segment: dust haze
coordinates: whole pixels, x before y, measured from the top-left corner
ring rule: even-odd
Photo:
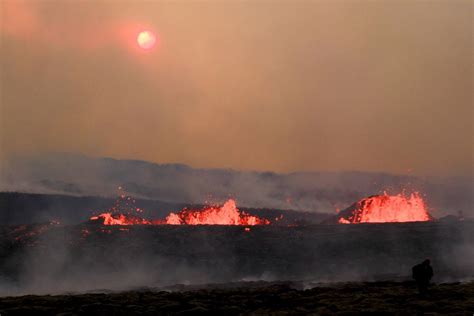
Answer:
[[[435,269],[435,282],[472,281],[474,277],[474,197],[472,1],[181,1],[40,1],[0,0],[0,296],[95,291],[101,292],[148,288],[162,289],[179,284],[198,285],[258,280],[297,280],[305,282],[325,282],[410,279],[410,267],[429,256]],[[92,206],[102,210],[116,196],[118,187],[145,203],[156,216],[190,206],[236,199],[239,207],[300,216],[298,224],[253,227],[249,231],[237,226],[151,226],[109,227],[88,221]],[[420,192],[436,222],[345,225],[321,224],[321,220],[361,199],[385,191],[392,194]],[[135,37],[145,29],[157,35],[157,46],[145,52],[138,47]],[[53,214],[62,214],[64,221],[52,225]]]

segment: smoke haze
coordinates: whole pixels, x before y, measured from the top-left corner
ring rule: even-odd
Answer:
[[[51,154],[32,157],[17,157],[5,165],[0,180],[0,190],[39,193],[54,193],[85,196],[102,196],[113,197],[117,195],[117,187],[122,186],[127,193],[137,198],[144,198],[176,203],[201,204],[205,202],[220,203],[230,198],[235,198],[242,207],[287,209],[327,213],[335,213],[337,209],[344,209],[358,200],[371,195],[387,192],[397,194],[403,191],[418,191],[423,194],[430,211],[435,217],[462,212],[466,216],[473,216],[473,189],[474,181],[472,177],[427,177],[361,172],[304,172],[285,174],[270,172],[251,172],[226,169],[196,169],[180,164],[157,164],[133,160],[119,160],[108,158],[93,158],[81,155],[63,154]]]
[[[238,170],[269,170],[277,172],[354,170],[423,175],[472,175],[473,158],[472,55],[472,1],[271,1],[265,2],[223,1],[39,1],[4,0],[0,2],[1,81],[0,156],[46,151],[79,152],[87,155],[137,159],[161,163],[181,163],[202,168],[230,168]],[[160,42],[156,49],[145,53],[137,49],[136,36],[144,28],[157,32]]]
[[[250,280],[358,281],[363,280],[407,280],[412,266],[429,256],[435,269],[435,282],[474,280],[474,238],[473,99],[473,2],[469,0],[431,1],[62,1],[0,0],[0,203],[0,225],[0,296],[6,295],[119,290],[173,285]],[[329,225],[271,225],[246,229],[236,226],[153,226],[109,227],[86,221],[90,205],[108,207],[119,186],[161,215],[189,204],[220,203],[234,197],[241,208],[294,210],[318,220],[373,194],[420,191],[433,217],[463,213],[463,217],[416,223]],[[158,43],[152,50],[142,51],[135,42],[138,34],[145,29],[155,33]],[[63,214],[67,220],[58,225],[40,224],[53,214]],[[4,191],[57,194],[49,196],[8,193]]]
[[[37,238],[33,245],[17,243],[13,246],[0,248],[0,295],[60,293],[75,291],[108,291],[150,287],[154,288],[178,284],[198,285],[244,281],[264,280],[268,281],[289,280],[312,282],[389,280],[409,280],[412,266],[427,257],[431,259],[435,269],[435,282],[459,281],[470,280],[474,275],[472,263],[474,246],[474,222],[456,223],[421,223],[350,225],[317,225],[302,227],[274,227],[270,226],[252,227],[251,232],[245,232],[243,227],[233,226],[134,226],[126,229],[119,227],[104,227],[89,224],[51,228]],[[1,242],[7,244],[15,234],[13,226],[10,231],[5,229],[1,231]],[[90,232],[87,236],[82,235],[85,228]]]

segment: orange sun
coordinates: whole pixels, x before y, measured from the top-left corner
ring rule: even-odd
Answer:
[[[152,48],[155,46],[156,42],[156,38],[154,34],[150,31],[143,31],[139,33],[137,37],[137,42],[140,48],[147,50]]]

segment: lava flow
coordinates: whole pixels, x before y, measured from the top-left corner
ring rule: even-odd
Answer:
[[[58,226],[60,223],[54,220],[47,223],[41,224],[23,225],[19,226],[12,230],[11,234],[16,241],[23,242],[27,244],[32,245],[38,242],[37,237],[45,233],[54,227]]]
[[[244,225],[248,226],[261,225],[266,225],[270,224],[270,221],[266,219],[262,219],[248,214],[237,209],[235,200],[230,199],[222,206],[213,206],[205,208],[201,210],[189,210],[185,209],[177,213],[170,213],[166,219],[166,224],[175,225]]]
[[[366,223],[406,222],[429,221],[433,219],[428,212],[426,205],[423,199],[417,192],[413,193],[408,197],[404,194],[388,195],[385,191],[383,195],[377,195],[362,199],[345,210],[340,213],[338,222],[343,224]]]

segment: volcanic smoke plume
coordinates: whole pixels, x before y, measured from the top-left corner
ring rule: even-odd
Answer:
[[[385,191],[383,195],[376,195],[365,198],[357,202],[348,208],[342,211],[338,216],[338,223],[346,224],[363,223],[375,223],[398,222],[407,222],[428,221],[433,219],[427,210],[426,204],[421,196],[417,192],[413,193],[408,197],[404,194],[388,195]]]

